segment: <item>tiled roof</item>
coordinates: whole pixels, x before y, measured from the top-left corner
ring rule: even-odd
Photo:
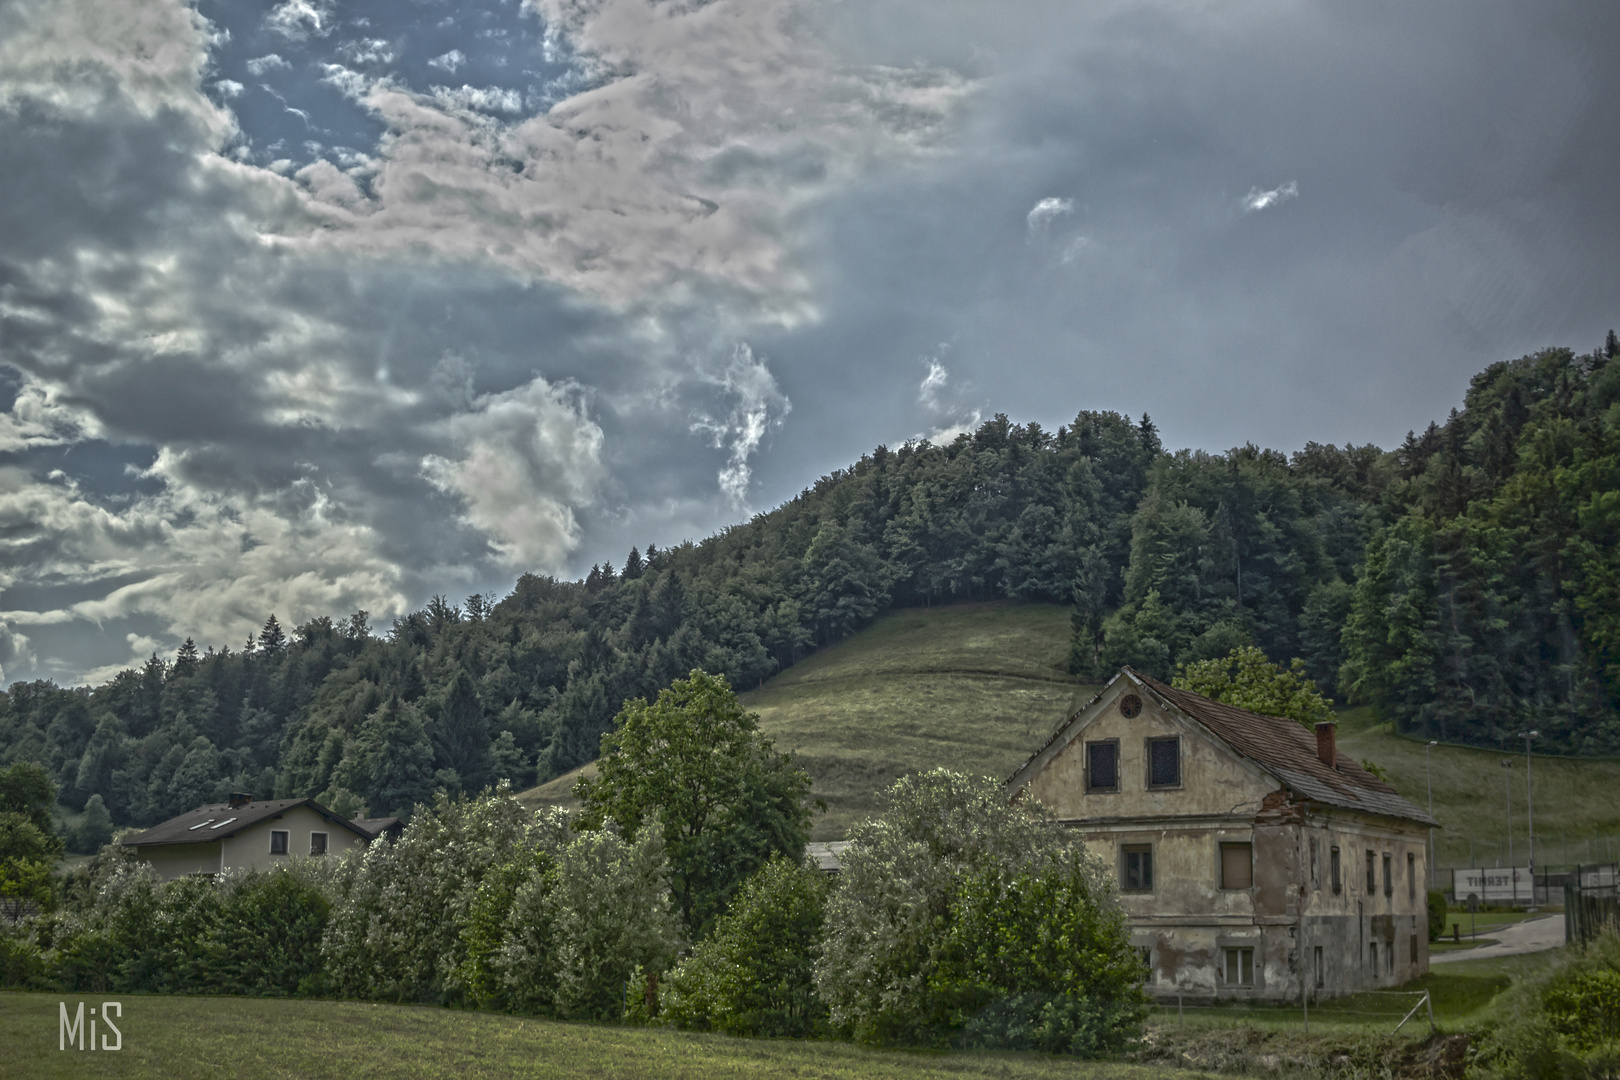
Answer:
[[[401,823],[401,819],[396,816],[389,817],[354,819],[350,822],[358,829],[367,833],[374,837]]]
[[[1260,765],[1297,795],[1319,803],[1434,825],[1436,821],[1344,753],[1336,753],[1336,767],[1330,769],[1317,755],[1316,733],[1295,721],[1256,713],[1170,686],[1128,668],[1126,672],[1163,702],[1207,728],[1231,749]]]
[[[171,819],[123,841],[122,845],[135,847],[156,845],[212,842],[230,837],[249,827],[278,816],[295,807],[306,806],[327,819],[369,840],[374,835],[359,828],[353,823],[306,798],[282,800],[254,801],[233,808],[227,803],[206,805]]]

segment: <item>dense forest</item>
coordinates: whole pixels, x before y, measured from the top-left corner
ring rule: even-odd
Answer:
[[[1087,411],[1054,432],[998,416],[947,445],[882,446],[775,509],[699,542],[632,552],[574,582],[525,574],[507,597],[438,598],[379,632],[363,611],[283,628],[273,614],[240,651],[186,642],[172,661],[155,657],[95,688],[19,682],[0,694],[0,763],[37,760],[55,776],[62,805],[76,809],[98,794],[117,824],[149,824],[236,789],[262,796],[314,795],[343,812],[402,813],[436,791],[477,791],[502,776],[524,786],[591,760],[625,699],[650,696],[695,667],[722,674],[745,689],[895,607],[1008,597],[1074,605],[1074,675],[1101,679],[1126,662],[1165,678],[1179,665],[1254,643],[1275,659],[1301,658],[1320,687],[1339,700],[1371,702],[1404,732],[1493,747],[1533,724],[1549,753],[1620,753],[1620,346],[1612,332],[1602,348],[1581,356],[1560,348],[1493,365],[1472,379],[1463,408],[1392,450],[1311,444],[1290,456],[1248,445],[1223,454],[1165,450],[1150,419]]]

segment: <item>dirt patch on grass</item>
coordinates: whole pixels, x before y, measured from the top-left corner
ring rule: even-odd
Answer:
[[[1334,1032],[1312,1035],[1244,1026],[1214,1028],[1161,1026],[1150,1028],[1141,1043],[1127,1056],[1133,1062],[1198,1071],[1248,1075],[1323,1078],[1327,1080],[1374,1078],[1381,1080],[1464,1080],[1470,1038],[1467,1034],[1402,1036]]]

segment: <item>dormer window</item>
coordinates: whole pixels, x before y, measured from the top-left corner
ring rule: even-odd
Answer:
[[[1148,764],[1148,787],[1153,788],[1175,788],[1181,785],[1179,737],[1149,738],[1146,745]]]
[[[1086,743],[1086,791],[1091,792],[1115,792],[1119,790],[1119,744],[1117,739]]]

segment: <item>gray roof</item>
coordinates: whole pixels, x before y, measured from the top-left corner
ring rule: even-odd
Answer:
[[[1439,823],[1342,752],[1337,754],[1332,768],[1318,758],[1316,732],[1293,720],[1260,714],[1170,686],[1127,667],[1116,678],[1127,677],[1167,707],[1206,729],[1236,754],[1255,763],[1293,793],[1311,802],[1430,825]],[[1067,721],[1008,781],[1018,781],[1037,757],[1101,698],[1101,693]]]
[[[225,803],[206,805],[178,816],[122,841],[122,845],[136,847],[173,844],[206,843],[231,837],[245,829],[277,817],[296,807],[307,806],[327,820],[349,830],[369,841],[375,835],[358,827],[352,822],[321,806],[311,798],[297,799],[254,801],[235,807]]]

